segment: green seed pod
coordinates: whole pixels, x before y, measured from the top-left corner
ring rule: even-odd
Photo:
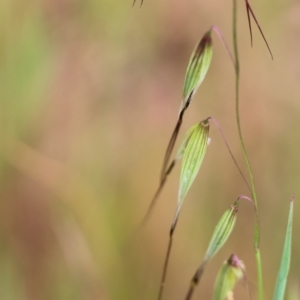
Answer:
[[[190,287],[187,294],[186,299],[191,299],[193,293],[196,286],[200,281],[205,269],[206,265],[211,258],[217,253],[227,240],[231,233],[234,227],[236,220],[236,215],[238,211],[238,199],[230,208],[226,210],[217,225],[214,231],[206,253],[204,259],[202,263],[196,271],[190,283]]]
[[[232,254],[229,259],[225,261],[218,274],[215,284],[214,291],[214,295],[213,299],[218,300],[233,299],[232,294],[233,296],[233,289],[239,279],[241,279],[244,275],[244,265],[235,254]]]
[[[211,257],[215,255],[228,239],[234,227],[236,220],[236,214],[238,210],[238,204],[236,201],[223,215],[217,225],[215,229],[209,245],[205,256],[205,261],[209,260]]]
[[[181,171],[179,191],[178,200],[178,210],[179,210],[187,193],[193,182],[200,168],[204,158],[208,144],[209,126],[208,120],[205,120],[195,125],[188,131],[184,140],[184,144],[179,152],[179,156],[183,154],[182,166]]]
[[[211,35],[211,28],[203,37],[197,45],[194,50],[190,58],[186,73],[185,81],[184,86],[183,93],[183,97],[180,112],[184,109],[187,108],[193,96],[204,79],[206,75],[210,65],[212,57],[213,51],[213,47]]]
[[[184,154],[186,147],[189,141],[191,136],[194,131],[199,125],[198,123],[194,125],[185,133],[185,134],[180,146],[178,150],[176,155],[175,160],[178,160],[182,158]]]

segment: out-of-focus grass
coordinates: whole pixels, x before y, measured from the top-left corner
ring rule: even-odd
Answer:
[[[99,1],[45,0],[38,1],[0,0],[0,146],[0,299],[154,299],[157,293],[167,241],[168,231],[175,209],[178,185],[179,167],[171,176],[151,219],[145,228],[137,229],[157,184],[163,154],[176,119],[180,103],[185,69],[194,44],[212,24],[218,24],[230,44],[231,38],[231,2],[209,2],[168,0],[158,1],[145,0],[143,8],[131,7],[131,1],[103,0]],[[253,6],[272,48],[275,59],[272,63],[258,33],[254,30],[254,48],[251,49],[244,6],[240,5],[241,113],[243,131],[254,170],[258,193],[262,234],[261,246],[267,299],[271,297],[280,259],[288,208],[286,204],[292,192],[296,195],[295,228],[299,226],[297,218],[297,197],[299,190],[299,69],[299,5],[281,1],[275,6],[269,1],[254,1]],[[221,214],[238,195],[247,192],[217,132],[211,129],[212,140],[203,168],[188,196],[178,225],[166,287],[166,299],[183,298],[194,270],[201,260],[214,227]],[[192,124],[212,115],[218,119],[242,166],[242,157],[236,137],[234,114],[233,69],[220,44],[216,41],[212,68],[185,118],[182,133]],[[254,254],[252,250],[253,210],[250,205],[241,205],[237,226],[229,242],[208,266],[197,295],[207,299],[212,296],[213,284],[220,263],[234,251],[244,261],[250,282],[255,282]],[[295,237],[290,277],[296,281],[300,270],[299,241]],[[246,296],[242,284],[237,290],[237,298]]]

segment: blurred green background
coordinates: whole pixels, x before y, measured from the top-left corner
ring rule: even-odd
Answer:
[[[205,31],[213,24],[218,25],[231,48],[231,1],[165,0],[145,0],[142,9],[137,4],[133,9],[131,0],[0,0],[0,285],[0,299],[10,300],[21,299],[118,299],[156,299],[168,240],[168,232],[176,207],[180,165],[172,173],[147,226],[138,228],[156,189],[163,156],[177,117],[186,67],[192,50]],[[300,194],[299,119],[300,71],[300,6],[297,0],[262,1],[252,0],[252,6],[274,53],[273,62],[257,29],[253,24],[254,44],[251,48],[244,1],[239,2],[239,39],[241,67],[241,117],[244,136],[253,167],[259,200],[262,260],[264,269],[265,299],[271,299],[282,250],[291,193],[296,195],[293,251],[289,285],[291,300],[299,291],[300,245],[297,230],[300,226],[298,200]],[[175,235],[164,299],[183,299],[190,279],[203,257],[213,229],[221,215],[239,195],[248,193],[215,127],[211,126],[210,134],[212,141],[200,172],[184,204]],[[237,138],[234,110],[234,74],[232,65],[218,39],[214,35],[214,54],[211,69],[186,114],[179,139],[192,124],[213,115],[220,123],[236,158],[246,173],[245,166]],[[253,298],[257,296],[255,263],[253,248],[253,207],[245,202],[241,206],[236,227],[228,243],[208,266],[200,286],[196,290],[195,299],[211,299],[215,276],[222,262],[234,252],[244,261]],[[245,283],[240,282],[236,290],[236,299],[247,299]]]

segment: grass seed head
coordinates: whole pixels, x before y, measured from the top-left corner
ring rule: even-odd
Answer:
[[[207,119],[193,126],[187,133],[185,137],[183,142],[184,142],[179,151],[179,155],[183,156],[181,172],[180,179],[178,199],[177,214],[178,215],[185,197],[196,177],[202,164],[207,149],[208,143],[209,127],[209,123]]]
[[[213,45],[211,35],[212,30],[210,29],[202,38],[196,46],[190,58],[186,73],[185,81],[184,85],[182,102],[180,112],[184,109],[188,107],[192,99],[198,88],[204,79],[206,75],[210,65],[212,57],[213,51]]]
[[[214,300],[218,300],[233,299],[233,289],[237,282],[244,276],[244,272],[245,268],[243,262],[234,254],[232,254],[227,261],[225,261],[220,270],[217,276],[214,289]]]

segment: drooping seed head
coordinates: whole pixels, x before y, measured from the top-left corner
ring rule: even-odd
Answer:
[[[179,191],[178,200],[178,208],[180,208],[187,193],[200,169],[202,163],[207,149],[208,143],[209,128],[209,124],[208,120],[204,120],[198,124],[194,125],[187,133],[185,144],[181,150],[180,155],[183,153],[182,167],[181,170]]]
[[[243,262],[234,254],[232,254],[227,261],[225,261],[218,273],[214,289],[214,295],[213,299],[218,300],[233,299],[233,291],[234,287],[238,281],[240,279],[244,276],[244,272],[245,268]]]
[[[214,231],[209,245],[206,253],[205,258],[206,261],[213,257],[220,249],[222,247],[229,237],[234,227],[236,220],[238,208],[238,203],[236,202],[228,209],[227,209],[219,221]]]
[[[211,35],[212,30],[207,31],[195,48],[190,58],[186,73],[185,81],[184,85],[182,102],[180,112],[185,108],[187,108],[195,93],[205,77],[209,68],[211,62],[213,51],[213,47]]]

